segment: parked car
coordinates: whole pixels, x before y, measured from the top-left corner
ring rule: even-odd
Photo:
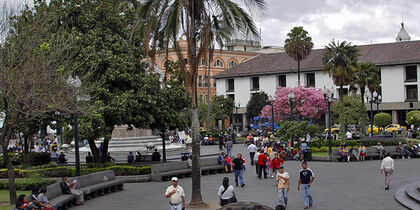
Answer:
[[[374,132],[379,132],[385,130],[381,127],[376,126],[378,125],[373,125],[373,132],[376,133]],[[368,126],[368,133],[372,132],[371,131],[371,125],[370,124],[366,126]]]
[[[335,125],[331,126],[331,132],[332,134],[337,133],[341,132],[340,131],[340,125]],[[327,127],[324,131],[324,133],[328,133],[328,129],[329,130]]]
[[[402,126],[399,124],[391,124],[385,127],[385,129],[386,132],[397,132],[399,129],[400,128],[405,131],[406,129],[407,131],[407,127],[406,126]]]

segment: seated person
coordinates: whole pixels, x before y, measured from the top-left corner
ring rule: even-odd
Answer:
[[[352,134],[349,129],[346,133],[346,140],[352,140]]]
[[[54,209],[51,204],[50,204],[48,199],[47,196],[47,187],[42,187],[44,188],[41,188],[40,192],[37,198],[37,199],[40,203],[41,208],[42,206],[42,209]]]
[[[78,190],[72,189],[70,188],[70,184],[67,182],[68,178],[66,175],[63,175],[60,183],[60,187],[62,191],[63,194],[72,194],[76,196],[76,205],[82,205],[84,200],[83,196],[83,192]]]
[[[232,162],[231,158],[227,155],[225,155],[225,164],[226,172],[231,173],[232,171]]]
[[[107,157],[107,162],[111,162],[115,163],[116,159],[114,159],[111,155],[109,151]]]
[[[129,163],[133,163],[134,161],[134,156],[131,151],[130,151],[127,157],[127,162]]]
[[[355,148],[353,147],[355,146],[351,146],[351,148],[349,150],[348,156],[347,156],[349,163],[351,158],[351,157],[355,158],[356,161],[360,160],[359,159],[359,153],[357,149]]]
[[[155,148],[154,152],[152,154],[152,161],[160,161],[161,157],[161,156],[157,149]]]
[[[66,155],[62,152],[61,152],[58,158],[60,164],[61,163],[66,163],[67,161]]]
[[[141,162],[141,155],[139,151],[137,151],[135,159],[136,162]]]
[[[379,153],[379,158],[382,159],[384,158],[385,151],[383,146],[382,146],[380,141],[379,143],[378,141],[377,146],[374,147],[376,148],[378,153]]]
[[[400,141],[399,144],[396,150],[398,153],[399,151],[402,157],[403,160],[407,154],[407,157],[411,157],[409,156],[409,152],[406,148],[406,145],[403,145]]]
[[[16,206],[15,204],[16,209],[29,210],[38,209],[38,207],[32,202],[28,202],[26,199],[26,195],[22,194],[20,194],[16,202]]]
[[[337,152],[337,155],[340,156],[336,159],[339,161],[344,161],[346,160],[348,155],[348,151],[345,146],[346,145],[341,145]]]
[[[225,159],[225,153],[223,152],[222,151],[218,157],[218,164],[220,165],[224,165]]]
[[[86,159],[86,163],[94,162],[94,158],[89,151],[88,154],[85,158]]]
[[[187,161],[188,167],[191,168],[192,168],[192,156],[190,155]]]

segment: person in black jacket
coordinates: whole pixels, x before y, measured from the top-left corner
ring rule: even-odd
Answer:
[[[62,177],[62,181],[60,183],[60,187],[62,191],[63,194],[72,194],[76,196],[76,205],[82,205],[84,200],[83,196],[83,192],[78,190],[72,189],[71,190],[70,185],[67,181],[68,177],[65,175],[63,176]]]

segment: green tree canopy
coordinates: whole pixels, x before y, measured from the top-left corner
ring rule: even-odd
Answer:
[[[410,125],[420,126],[420,111],[416,110],[415,110],[408,112],[406,118],[406,123]]]
[[[228,118],[232,115],[234,107],[234,103],[232,99],[228,97],[222,96],[224,95],[220,95],[218,96],[214,96],[211,105],[211,109],[215,120],[224,120]]]
[[[361,99],[363,103],[364,101],[364,97],[366,88],[372,93],[380,89],[380,69],[376,67],[374,63],[368,62],[361,62],[363,63],[358,63],[353,73],[353,77],[350,82],[350,89],[354,92],[360,91]]]
[[[285,47],[284,45],[285,50],[288,55],[289,56],[298,62],[298,83],[300,86],[300,61],[306,58],[310,53],[313,47],[313,45],[312,38],[309,36],[307,31],[303,29],[304,28],[300,26],[298,27],[294,27],[287,35],[287,37],[285,41]]]
[[[253,94],[248,102],[247,106],[247,117],[248,119],[252,119],[253,117],[261,115],[260,114],[262,109],[266,106],[270,104],[269,98],[267,94],[264,92],[258,92],[254,94]]]
[[[341,100],[337,102],[332,105],[331,110],[335,118],[332,119],[334,123],[339,123],[342,128],[340,132],[345,134],[347,127],[347,125],[354,124],[364,125],[368,122],[369,118],[368,117],[366,108],[364,104],[360,100],[359,96],[354,95],[350,96],[344,96]]]

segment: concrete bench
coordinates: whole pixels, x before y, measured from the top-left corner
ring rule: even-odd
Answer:
[[[115,179],[115,173],[111,170],[89,174],[69,179],[71,183],[73,179],[77,179],[76,189],[82,191],[85,199],[88,199],[114,191],[123,190],[123,180],[119,180]],[[57,208],[55,209],[65,209],[69,207],[73,206],[75,199],[74,195],[63,194],[59,183],[55,183],[47,187],[47,196],[49,199],[51,204]]]
[[[170,180],[171,177],[176,176],[179,178],[190,177],[191,175],[191,168],[188,167],[188,162],[184,161],[172,162],[168,163],[156,164],[151,166],[151,171],[152,181],[165,181]],[[202,175],[220,173],[224,173],[224,166],[218,164],[217,158],[214,157],[210,158],[200,158],[200,169]]]

